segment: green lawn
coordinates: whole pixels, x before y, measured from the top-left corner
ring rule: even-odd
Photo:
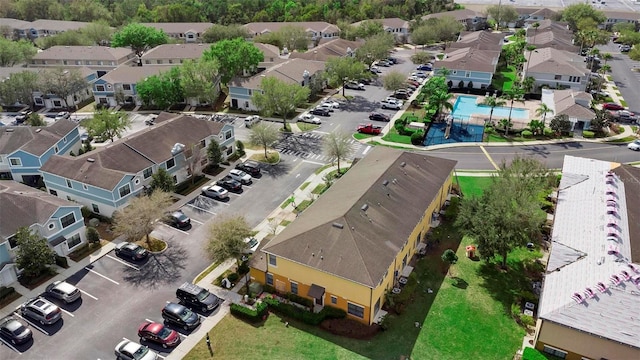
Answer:
[[[459,185],[462,192],[465,196],[477,196],[482,194],[484,189],[488,187],[492,181],[492,177],[488,177],[486,176],[482,177],[472,176],[456,176],[455,182]]]
[[[395,128],[391,128],[388,134],[383,137],[382,139],[386,141],[399,143],[406,144],[411,144],[411,136],[399,135],[396,129]]]
[[[353,136],[356,140],[360,140],[372,137],[374,136],[370,134],[357,133],[357,132],[353,134]]]
[[[511,67],[503,68],[496,72],[493,79],[493,84],[496,89],[502,89],[502,91],[510,90],[516,77],[515,67]]]

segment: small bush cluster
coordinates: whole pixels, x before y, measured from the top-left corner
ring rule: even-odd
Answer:
[[[228,280],[233,283],[236,283],[239,278],[239,274],[237,273],[232,273],[227,276],[227,278]]]
[[[533,135],[534,134],[530,131],[528,130],[524,130],[521,132],[521,136],[525,138],[531,138]]]
[[[422,145],[422,144],[424,140],[424,133],[421,131],[416,131],[411,134],[411,143],[414,145]]]
[[[250,322],[255,323],[262,321],[268,310],[268,305],[264,302],[260,302],[256,304],[255,309],[238,304],[234,303],[230,304],[230,310],[232,314],[238,317],[246,320]]]
[[[15,289],[12,287],[7,287],[1,286],[0,289],[0,300],[2,300],[15,292]]]
[[[554,131],[550,128],[549,127],[545,127],[543,131],[543,135],[544,135],[548,137],[550,137],[554,135]]]
[[[595,134],[593,131],[584,130],[582,133],[583,137],[586,138],[594,138]]]
[[[283,303],[273,298],[267,297],[263,300],[271,309],[284,315],[301,321],[310,325],[319,325],[324,319],[337,319],[346,317],[346,311],[339,309],[329,306],[325,306],[320,312],[316,313],[302,309],[294,305]]]
[[[546,360],[550,358],[538,350],[534,348],[529,347],[525,347],[525,348],[522,355],[522,360]]]

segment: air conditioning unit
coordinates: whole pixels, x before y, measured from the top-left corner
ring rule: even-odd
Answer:
[[[174,156],[178,154],[184,150],[185,146],[186,145],[179,143],[177,143],[172,147],[171,152],[172,156]]]

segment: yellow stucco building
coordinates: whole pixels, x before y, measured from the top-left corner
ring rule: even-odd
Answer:
[[[442,208],[451,189],[455,161],[382,147],[375,147],[366,157],[359,161],[325,193],[253,257],[251,264],[251,280],[273,286],[281,293],[292,293],[314,300],[316,311],[327,304],[345,310],[350,318],[369,324],[376,321],[384,301],[385,291],[397,285],[397,281]]]

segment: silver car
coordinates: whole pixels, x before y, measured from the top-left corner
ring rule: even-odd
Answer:
[[[62,318],[62,313],[59,307],[42,298],[32,298],[21,305],[20,311],[22,316],[30,318],[37,321],[43,325],[50,325],[58,321]]]
[[[241,184],[246,185],[252,184],[252,177],[248,174],[241,170],[237,169],[233,169],[229,172],[229,176],[233,179],[241,183]]]
[[[81,292],[74,286],[66,282],[62,281],[56,281],[46,287],[46,293],[51,296],[61,300],[68,304],[77,300],[81,298]]]

